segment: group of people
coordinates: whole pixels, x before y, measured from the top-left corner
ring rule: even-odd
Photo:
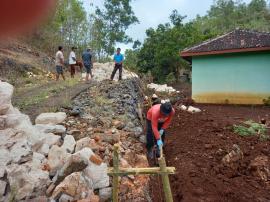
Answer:
[[[156,157],[160,157],[160,147],[164,146],[165,140],[165,131],[169,126],[174,115],[175,111],[171,105],[170,101],[160,101],[156,95],[153,95],[152,100],[152,107],[148,110],[147,115],[147,125],[146,142],[146,146],[149,158],[154,158],[154,151],[156,151]],[[82,57],[83,64],[77,60],[75,52],[76,48],[72,47],[69,57],[69,62],[71,77],[74,78],[75,72],[75,66],[79,66],[82,72],[82,67],[84,66],[86,70],[86,81],[89,81],[89,77],[93,78],[92,70],[93,66],[93,59],[90,48],[83,52]],[[113,71],[110,78],[112,81],[117,71],[119,71],[119,80],[122,80],[122,74],[124,57],[121,53],[121,49],[117,47],[117,51],[113,58],[115,63]],[[57,81],[61,74],[64,80],[65,80],[63,69],[64,64],[63,47],[59,45],[58,51],[56,54],[56,63]]]
[[[81,73],[84,65],[85,69],[86,69],[86,81],[90,81],[90,75],[92,79],[93,77],[93,75],[91,70],[93,66],[93,62],[92,58],[91,49],[89,48],[86,49],[86,51],[84,51],[82,55],[82,59],[83,63],[78,60],[77,60],[75,51],[76,49],[76,47],[72,47],[70,52],[68,61],[70,69],[70,72],[71,78],[74,78],[76,71],[76,66],[79,66],[80,68]],[[63,47],[61,46],[59,46],[56,55],[55,59],[56,71],[56,80],[58,80],[60,76],[60,74],[65,81],[64,71],[63,67],[65,66],[63,51]]]
[[[91,48],[87,48],[82,54],[82,62],[78,61],[76,57],[76,52],[75,54],[76,47],[72,47],[70,52],[68,61],[69,65],[71,78],[74,78],[76,71],[76,66],[79,66],[81,73],[84,65],[86,72],[86,79],[85,77],[86,82],[89,82],[92,77],[93,79],[92,67],[93,69],[93,57],[91,52]],[[63,47],[59,45],[56,55],[55,59],[56,71],[56,80],[59,80],[60,75],[62,76],[63,80],[65,80],[64,71],[65,62],[64,61]],[[121,49],[117,48],[116,54],[115,54],[113,59],[115,64],[114,67],[113,71],[110,78],[112,81],[117,71],[119,71],[119,80],[122,80],[122,73],[124,57],[121,53]]]

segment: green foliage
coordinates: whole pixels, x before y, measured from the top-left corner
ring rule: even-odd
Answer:
[[[130,4],[132,0],[105,0],[104,5],[105,9],[103,11],[99,8],[96,9],[96,16],[94,24],[98,21],[100,30],[99,31],[102,36],[100,41],[95,40],[96,42],[102,44],[102,49],[98,51],[102,51],[108,55],[112,55],[114,53],[115,47],[116,42],[123,43],[127,43],[132,42],[132,39],[125,33],[129,26],[135,23],[139,22],[137,18],[134,13]]]
[[[269,106],[270,106],[270,97],[266,98],[268,99],[263,99],[263,101],[264,105]]]
[[[134,50],[128,49],[125,51],[125,54],[124,67],[135,72],[139,71],[138,70],[137,66],[138,60],[138,50]]]
[[[171,23],[161,24],[155,29],[151,28],[146,31],[147,38],[145,40],[137,55],[138,57],[138,61],[137,66],[140,72],[145,73],[150,71],[154,77],[155,82],[165,82],[167,77],[169,74],[178,75],[181,68],[189,68],[188,63],[179,56],[179,52],[186,48],[200,43],[205,40],[210,39],[230,31],[236,28],[242,28],[253,29],[261,31],[270,31],[270,26],[269,22],[270,18],[270,10],[265,0],[253,0],[248,4],[241,2],[243,1],[223,0],[217,0],[211,7],[206,16],[198,16],[190,22],[184,23],[185,16],[180,15],[175,9],[170,16]]]
[[[33,34],[29,39],[29,43],[43,49],[49,53],[54,55],[56,50],[59,45],[63,45],[66,49],[68,51],[67,47],[76,46],[80,48],[86,46],[89,42],[89,22],[87,18],[87,14],[85,10],[81,1],[77,0],[58,0],[56,10],[53,16],[51,16],[47,23],[40,27],[38,31]]]
[[[169,73],[166,77],[166,83],[171,84],[175,83],[176,81],[176,79],[174,73],[170,72],[172,73]]]
[[[267,129],[265,125],[263,124],[257,123],[251,120],[250,120],[243,123],[245,125],[234,125],[233,128],[234,133],[235,133],[243,137],[250,136],[258,135],[260,139],[261,140],[265,140],[269,139],[269,136],[267,134]]]

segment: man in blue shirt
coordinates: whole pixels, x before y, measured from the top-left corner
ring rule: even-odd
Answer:
[[[86,69],[86,82],[90,81],[89,80],[89,73],[91,76],[92,79],[93,77],[92,70],[91,70],[93,66],[92,56],[91,53],[91,49],[89,48],[87,48],[87,50],[83,52],[82,57],[83,62]]]
[[[117,48],[117,52],[114,56],[114,60],[115,64],[114,69],[111,75],[111,80],[113,80],[115,75],[117,71],[118,69],[119,71],[119,80],[122,80],[122,65],[124,58],[122,54],[121,53],[120,54],[121,50],[120,48]]]

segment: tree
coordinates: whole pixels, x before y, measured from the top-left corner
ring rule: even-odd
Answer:
[[[113,54],[114,50],[114,47],[116,42],[125,43],[132,42],[132,39],[128,36],[127,36],[125,32],[128,28],[131,25],[139,22],[137,18],[134,14],[134,13],[130,4],[132,0],[105,0],[104,5],[105,9],[103,11],[99,8],[96,9],[96,13],[97,19],[102,21],[102,26],[103,24],[101,31],[102,32],[104,36],[102,44],[104,45],[104,51],[109,55]]]
[[[40,27],[39,26],[39,30],[34,33],[29,41],[34,45],[38,46],[40,48],[49,53],[54,54],[55,50],[58,45],[62,45],[66,47],[76,46],[78,47],[82,47],[86,46],[89,42],[89,23],[86,12],[83,6],[81,1],[75,0],[58,0],[54,15],[51,16],[47,23]]]
[[[270,31],[270,26],[269,22],[270,18],[269,9],[265,0],[252,0],[249,5],[240,0],[236,1],[230,0],[217,0],[211,7],[206,16],[198,16],[190,22],[184,23],[185,16],[180,15],[175,9],[170,16],[171,23],[160,24],[157,29],[149,28],[146,32],[147,36],[142,46],[137,53],[137,68],[140,72],[145,73],[151,71],[155,81],[158,82],[165,82],[166,80],[175,80],[172,78],[174,74],[177,80],[179,74],[179,70],[183,68],[190,68],[189,64],[179,56],[179,52],[185,48],[189,47],[233,30],[238,27],[266,31]]]

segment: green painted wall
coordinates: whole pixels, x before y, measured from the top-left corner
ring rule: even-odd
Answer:
[[[199,56],[193,57],[192,64],[192,97],[196,102],[207,103],[224,103],[247,104],[261,104],[263,99],[270,96],[270,52],[259,52],[255,53],[243,53],[229,54],[205,56]]]

